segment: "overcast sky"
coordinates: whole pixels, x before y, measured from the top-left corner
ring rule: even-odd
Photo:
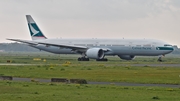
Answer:
[[[119,38],[136,39],[134,38],[140,39],[144,38],[149,39],[157,39],[165,41],[171,44],[180,46],[180,0],[0,0],[0,42],[11,42],[6,40],[6,38],[31,39],[28,29],[26,20],[24,15],[32,15],[32,16],[43,32],[48,38]]]

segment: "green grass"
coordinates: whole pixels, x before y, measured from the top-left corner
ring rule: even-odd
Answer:
[[[157,62],[157,58],[151,57],[139,57],[132,61],[121,60],[117,57],[109,57],[109,62],[97,62],[93,60],[88,62],[77,62],[77,55],[68,55],[36,54],[30,54],[24,53],[18,54],[6,53],[4,54],[0,54],[0,63],[2,64],[7,62],[8,59],[13,62],[8,64],[29,64],[27,65],[18,65],[14,66],[10,65],[0,65],[0,76],[26,77],[29,78],[46,78],[48,79],[56,77],[69,79],[74,78],[80,78],[85,79],[88,81],[97,81],[120,82],[147,83],[175,84],[180,84],[180,71],[179,67],[151,67],[147,65],[152,64],[175,64],[180,63],[180,58],[177,57],[175,58],[166,57],[162,63]],[[37,81],[35,82],[24,82],[4,81],[0,81],[0,101],[63,101],[133,101],[180,101],[180,88],[150,87],[133,87],[129,86],[127,87],[121,86],[117,86],[112,84],[108,85],[88,85],[73,84],[51,83],[41,83]],[[132,66],[131,64],[146,64],[141,67],[136,66]],[[35,58],[40,58],[41,60],[37,61],[33,60]],[[46,61],[44,62],[44,58]]]
[[[65,78],[69,79],[72,78],[80,78],[85,79],[89,81],[98,81],[119,82],[123,82],[144,83],[151,83],[172,84],[180,84],[180,69],[177,67],[151,67],[147,65],[152,64],[165,64],[180,63],[180,58],[173,58],[168,57],[164,58],[164,62],[161,63],[157,62],[157,58],[151,57],[141,57],[134,59],[136,60],[129,61],[121,60],[117,57],[109,57],[109,61],[107,62],[98,62],[94,60],[93,60],[86,62],[81,62],[77,61],[77,55],[69,55],[37,54],[26,54],[28,53],[15,54],[9,53],[11,54],[3,53],[5,54],[1,54],[0,61],[0,63],[6,63],[8,59],[12,61],[12,63],[7,63],[10,64],[29,64],[27,65],[18,65],[14,66],[6,65],[0,65],[0,75],[9,76],[19,77],[36,78],[47,78],[49,79],[54,77]],[[134,64],[145,64],[145,65],[141,67],[135,66],[131,66]],[[32,59],[37,58],[42,59],[40,60],[34,60]],[[46,59],[46,61],[42,60]]]
[[[180,94],[180,89],[178,88],[173,88],[153,87],[127,87],[111,85],[89,85],[69,84],[63,84],[53,83],[55,84],[48,83],[44,83],[24,82],[16,82],[4,81],[0,81],[0,97],[2,101],[60,101],[110,101],[139,101],[152,101],[156,100],[161,101],[179,101],[180,99],[179,92]]]
[[[124,82],[143,83],[152,83],[171,84],[180,84],[180,76],[179,78],[180,73],[180,69],[176,67],[146,67],[118,66],[108,66],[92,64],[87,66],[79,64],[69,64],[65,65],[35,65],[15,66],[0,66],[0,75],[3,75],[17,77],[37,78],[47,78],[49,79],[55,77],[72,79],[70,78],[78,78],[85,79],[89,81],[99,81],[118,82]]]
[[[12,52],[8,53],[1,53],[0,56],[0,63],[7,63],[7,60],[11,60],[13,64],[14,63],[18,63],[33,64],[61,64],[67,61],[74,62],[72,63],[77,64],[81,63],[81,64],[85,63],[85,65],[92,64],[100,64],[102,63],[106,65],[111,65],[130,64],[149,64],[156,63],[154,64],[159,64],[161,63],[157,61],[158,57],[137,57],[133,60],[131,61],[123,60],[116,56],[107,56],[107,57],[109,61],[107,62],[98,62],[92,59],[91,58],[91,62],[87,64],[86,62],[79,62],[78,63],[77,58],[81,56],[79,55],[62,55],[46,53],[42,52],[36,53],[16,53]],[[174,57],[166,56],[168,57],[163,57],[163,64],[176,64],[180,63],[180,58],[178,57]],[[34,61],[33,59],[35,58],[39,58],[42,60],[38,61]],[[42,61],[45,59],[46,59],[46,62]]]
[[[107,62],[98,62],[94,60],[93,60],[86,62],[81,62],[77,61],[77,55],[65,55],[43,54],[39,54],[17,53],[19,54],[11,53],[3,53],[5,54],[0,54],[1,55],[0,59],[0,63],[6,63],[8,59],[9,60],[13,63],[8,63],[11,64],[31,64],[33,65],[17,66],[6,66],[0,65],[0,75],[6,75],[18,77],[39,78],[65,77],[66,78],[81,78],[86,79],[89,81],[100,81],[121,82],[125,82],[146,83],[155,83],[180,84],[180,69],[176,67],[151,67],[147,65],[151,64],[165,64],[180,63],[180,58],[172,58],[168,57],[164,58],[164,62],[161,63],[157,62],[157,58],[151,57],[145,58],[141,57],[134,59],[136,60],[129,61],[121,60],[117,57],[109,57],[109,61]],[[140,67],[133,67],[132,64],[144,64],[144,66]],[[32,60],[36,58],[42,59],[40,60]],[[45,59],[47,61],[42,61]]]

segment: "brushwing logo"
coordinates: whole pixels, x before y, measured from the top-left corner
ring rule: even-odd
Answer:
[[[34,36],[40,32],[36,30],[35,30],[33,26],[30,24],[29,23],[31,31],[33,34],[32,36]]]

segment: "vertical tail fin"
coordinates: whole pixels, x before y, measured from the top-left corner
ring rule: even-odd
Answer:
[[[28,21],[28,26],[32,40],[45,39],[47,39],[39,28],[38,26],[31,16],[32,15],[26,15],[27,23]]]

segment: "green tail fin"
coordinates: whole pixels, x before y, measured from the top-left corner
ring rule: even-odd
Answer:
[[[28,21],[28,26],[32,40],[45,39],[47,39],[39,28],[38,26],[31,16],[32,15],[26,15],[27,23]]]

